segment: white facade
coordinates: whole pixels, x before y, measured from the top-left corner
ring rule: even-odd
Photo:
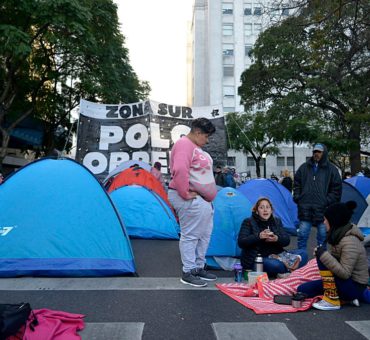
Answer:
[[[205,106],[222,104],[224,112],[241,112],[245,110],[240,103],[240,98],[237,93],[240,85],[240,77],[243,71],[251,65],[251,60],[248,54],[261,31],[274,21],[289,15],[289,9],[279,6],[272,11],[271,1],[263,0],[195,0],[194,5],[190,47],[188,59],[191,63],[188,90],[189,105],[196,106]],[[281,153],[279,160],[276,156],[267,156],[266,165],[266,173],[268,177],[272,174],[279,175],[286,168],[293,172],[292,160],[293,154],[292,147],[282,146],[280,149]],[[252,177],[256,176],[255,167],[245,154],[230,150],[228,164],[235,166],[236,171],[241,173],[250,172]],[[311,155],[311,151],[305,147],[295,147],[295,169]],[[283,164],[281,156],[285,158],[285,166],[276,165]]]

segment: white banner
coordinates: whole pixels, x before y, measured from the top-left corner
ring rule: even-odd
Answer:
[[[190,130],[191,121],[196,118],[203,117],[210,119],[216,127],[216,132],[210,139],[209,145],[205,149],[213,158],[215,162],[226,163],[227,154],[226,137],[222,106],[204,107],[192,107],[178,106],[146,100],[142,102],[127,104],[101,104],[80,100],[80,116],[78,130],[76,160],[86,166],[100,179],[104,178],[122,162],[133,159],[140,160],[152,164],[157,161],[161,162],[163,174],[168,174],[169,153],[172,146],[182,135],[186,135]]]

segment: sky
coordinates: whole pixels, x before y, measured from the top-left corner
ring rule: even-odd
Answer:
[[[188,23],[191,22],[193,0],[113,0],[118,6],[118,14],[122,32],[125,37],[125,47],[129,49],[130,64],[134,69],[140,80],[148,80],[152,89],[150,99],[161,102],[178,105],[186,105],[186,52]]]

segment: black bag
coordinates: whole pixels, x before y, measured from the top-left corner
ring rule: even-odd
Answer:
[[[0,304],[0,340],[6,340],[7,337],[12,336],[16,336],[22,339],[23,335],[26,325],[27,321],[32,310],[29,303],[21,303],[19,304]]]

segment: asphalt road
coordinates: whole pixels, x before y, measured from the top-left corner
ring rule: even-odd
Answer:
[[[0,280],[0,302],[5,303],[30,302],[34,309],[45,308],[85,314],[86,329],[80,333],[83,339],[95,340],[142,339],[210,339],[215,340],[244,339],[370,339],[370,305],[361,304],[360,308],[348,305],[337,311],[325,312],[312,309],[307,312],[258,315],[217,290],[212,283],[208,288],[195,288],[184,285],[179,282],[181,267],[177,241],[132,240],[139,277],[91,278],[21,278]],[[233,278],[232,272],[212,271],[220,277],[220,282],[231,282]],[[314,243],[311,239],[309,247],[311,252]],[[292,248],[296,244],[293,237]]]

